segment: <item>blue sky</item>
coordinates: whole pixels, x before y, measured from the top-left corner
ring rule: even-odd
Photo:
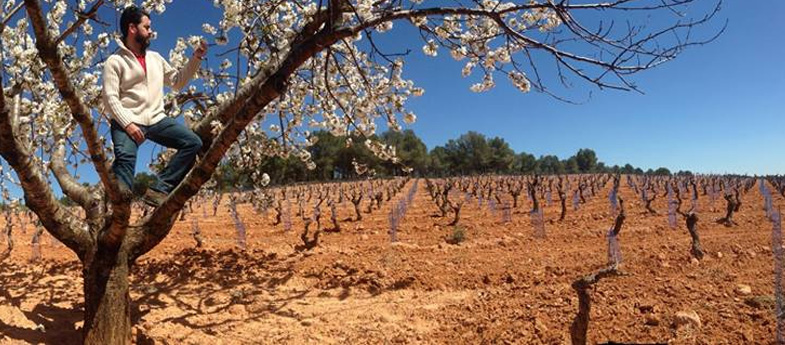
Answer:
[[[464,62],[455,62],[443,48],[435,59],[422,54],[422,40],[411,38],[417,33],[409,24],[398,22],[393,30],[376,38],[389,52],[412,51],[406,59],[405,76],[426,90],[424,97],[410,99],[408,106],[418,114],[418,121],[410,126],[431,149],[470,130],[504,138],[516,152],[526,151],[536,156],[554,154],[564,159],[584,148],[594,149],[600,159],[610,165],[629,163],[644,169],[662,167],[708,173],[785,174],[785,160],[781,151],[785,144],[782,130],[785,126],[785,69],[781,68],[785,49],[781,36],[785,31],[785,22],[778,17],[785,12],[785,2],[776,0],[756,1],[726,0],[712,24],[695,33],[704,37],[716,31],[727,20],[727,29],[715,42],[687,50],[675,60],[631,78],[645,94],[599,89],[573,77],[573,88],[556,93],[581,102],[577,105],[562,102],[544,94],[533,92],[521,94],[503,77],[498,78],[497,86],[489,92],[477,94],[468,89],[476,80],[459,75]],[[160,36],[153,48],[166,53],[177,35],[197,34],[201,23],[187,19],[196,11],[210,18],[215,10],[208,2],[174,2],[163,16],[153,16],[154,26]],[[698,0],[687,16],[702,16],[714,1]],[[656,19],[649,25],[665,25]]]
[[[584,147],[594,149],[601,161],[609,165],[629,163],[644,169],[661,167],[705,173],[785,174],[785,160],[782,153],[785,141],[782,131],[785,126],[785,70],[782,65],[785,48],[781,36],[785,31],[785,23],[779,18],[785,11],[785,1],[772,0],[758,1],[726,0],[713,25],[699,32],[704,37],[728,20],[727,30],[714,43],[689,49],[676,59],[657,68],[635,75],[632,79],[646,94],[599,89],[573,77],[571,89],[556,93],[582,102],[576,106],[536,92],[522,94],[500,76],[494,89],[481,95],[468,90],[477,79],[460,77],[462,62],[455,62],[443,48],[435,59],[422,54],[422,41],[412,38],[416,32],[406,23],[398,22],[392,31],[377,38],[388,51],[410,50],[404,75],[426,90],[424,97],[410,99],[408,106],[418,115],[418,122],[408,126],[418,134],[430,149],[471,130],[505,139],[516,152],[526,151],[536,156],[554,154],[565,159]],[[176,37],[201,33],[202,20],[215,23],[219,14],[210,1],[181,0],[173,3],[163,15],[153,15],[153,26],[159,36],[150,48],[167,57]],[[148,143],[140,150],[138,169],[145,170],[153,145]],[[93,171],[80,171],[85,179],[95,182]],[[211,55],[223,51],[214,47],[210,53],[213,64],[221,61]],[[115,22],[112,14],[106,13],[102,18],[108,22]],[[701,6],[712,2],[698,0]],[[546,66],[541,72],[554,71]],[[193,20],[195,12],[201,20]]]
[[[554,154],[563,159],[583,148],[593,148],[600,159],[610,165],[630,163],[643,168],[667,167],[673,171],[682,170],[710,173],[784,174],[785,122],[785,70],[782,66],[785,49],[781,36],[785,31],[785,23],[779,18],[785,11],[785,1],[726,1],[715,23],[720,26],[727,18],[728,26],[724,34],[711,44],[686,50],[680,57],[657,68],[637,74],[633,79],[646,94],[609,90],[601,91],[577,80],[575,88],[583,92],[583,101],[588,90],[593,90],[591,99],[580,105],[568,104],[539,93],[521,94],[505,81],[488,93],[476,94],[468,90],[472,82],[460,77],[460,64],[452,63],[445,50],[435,59],[424,59],[418,47],[412,47],[416,56],[408,66],[409,77],[427,90],[424,96],[411,102],[411,108],[418,113],[418,122],[411,127],[431,148],[470,130],[505,138],[516,152],[525,151],[535,155]]]

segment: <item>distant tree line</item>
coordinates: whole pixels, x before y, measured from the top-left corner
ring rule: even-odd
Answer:
[[[364,165],[368,172],[380,176],[390,176],[405,175],[404,167],[411,168],[412,175],[436,177],[456,175],[495,174],[542,174],[613,173],[636,174],[671,175],[671,170],[664,168],[643,170],[630,164],[609,166],[600,160],[592,149],[584,148],[565,160],[553,155],[544,155],[537,158],[532,154],[524,152],[516,153],[503,138],[497,137],[490,138],[478,132],[470,131],[429,151],[421,139],[411,129],[399,132],[386,131],[377,138],[386,144],[395,146],[399,162],[395,163],[378,159],[364,144],[365,139],[358,137],[337,137],[326,131],[318,131],[312,134],[319,139],[309,148],[316,170],[310,170],[296,157],[283,158],[275,157],[269,159],[258,169],[269,174],[273,183],[278,184],[305,181],[326,181],[338,179],[352,179],[358,177],[353,162]],[[678,171],[679,175],[692,174],[688,171]],[[223,172],[231,172],[232,168],[228,167]],[[230,181],[237,177],[226,176]]]
[[[287,158],[270,157],[257,170],[268,173],[272,184],[280,185],[300,182],[342,180],[360,178],[353,162],[362,165],[365,171],[362,176],[373,175],[382,177],[406,175],[404,168],[410,168],[413,176],[441,177],[446,176],[488,174],[541,174],[615,173],[632,174],[671,175],[670,169],[664,168],[643,170],[630,164],[610,166],[599,160],[595,152],[587,148],[578,150],[576,154],[566,159],[560,159],[554,155],[543,155],[538,158],[532,154],[524,152],[516,153],[503,138],[497,137],[490,138],[478,132],[470,131],[429,151],[421,139],[411,129],[399,132],[387,131],[378,137],[384,144],[395,146],[399,161],[395,163],[377,158],[364,144],[365,138],[356,136],[338,137],[326,131],[318,131],[312,134],[316,141],[309,151],[317,167],[313,170],[308,170],[305,164],[297,157],[291,156]],[[216,172],[223,187],[248,185],[247,172],[238,171],[229,164],[224,164]],[[136,193],[142,192],[151,180],[151,174],[139,173],[134,188]],[[679,171],[676,175],[692,175],[690,171]]]

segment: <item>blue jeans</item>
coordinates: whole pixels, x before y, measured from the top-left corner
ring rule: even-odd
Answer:
[[[202,145],[202,141],[195,133],[185,126],[176,122],[173,118],[168,117],[150,126],[137,125],[141,130],[146,138],[160,145],[178,150],[163,170],[157,175],[157,181],[150,188],[166,193],[171,192],[182,180],[194,164],[195,158]],[[138,145],[125,131],[120,124],[112,119],[111,124],[111,134],[113,142],[115,158],[112,169],[119,179],[131,189],[133,188]]]

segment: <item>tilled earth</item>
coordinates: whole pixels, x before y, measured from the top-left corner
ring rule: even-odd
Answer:
[[[570,325],[578,310],[578,298],[570,283],[608,265],[606,232],[613,223],[607,197],[610,184],[575,212],[570,205],[565,221],[557,222],[560,208],[556,202],[545,207],[546,238],[535,238],[528,212],[532,204],[526,199],[512,212],[511,222],[502,222],[502,213],[474,200],[464,205],[460,221],[466,239],[455,245],[447,242],[456,230],[441,216],[420,181],[416,196],[397,233],[398,242],[390,243],[388,217],[393,201],[354,222],[351,202],[339,205],[340,232],[322,232],[319,245],[311,250],[298,250],[303,222],[293,215],[292,231],[273,223],[273,213],[257,215],[249,205],[239,205],[240,215],[248,230],[247,250],[237,250],[234,223],[224,205],[214,217],[207,201],[178,223],[161,245],[138,261],[131,276],[135,341],[141,344],[535,344],[570,344]],[[690,258],[690,237],[680,216],[677,230],[668,226],[666,201],[659,197],[652,204],[659,214],[648,214],[639,198],[622,183],[627,217],[619,237],[623,259],[620,275],[603,279],[590,290],[592,300],[588,342],[708,344],[774,343],[776,330],[771,224],[766,218],[757,186],[745,195],[734,228],[714,223],[724,215],[725,201],[699,197],[699,229],[705,256],[701,261]],[[0,344],[48,343],[53,344],[79,344],[83,301],[80,263],[69,250],[46,235],[42,239],[42,260],[31,263],[32,225],[14,228],[15,250],[0,265]],[[190,233],[197,222],[205,244],[199,249]],[[780,196],[774,196],[775,209],[785,204]],[[392,201],[403,198],[413,181]],[[323,217],[322,228],[330,228],[329,217]]]

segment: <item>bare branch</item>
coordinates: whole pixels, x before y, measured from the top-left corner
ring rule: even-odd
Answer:
[[[87,188],[81,185],[68,171],[65,165],[65,142],[61,140],[62,141],[57,142],[51,156],[50,165],[50,169],[56,178],[64,194],[81,206],[86,209],[94,201]]]

